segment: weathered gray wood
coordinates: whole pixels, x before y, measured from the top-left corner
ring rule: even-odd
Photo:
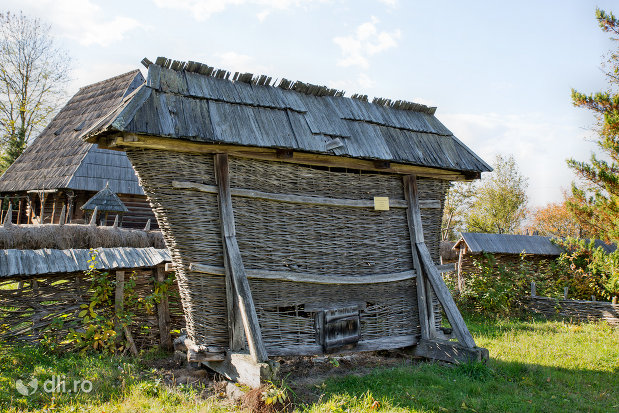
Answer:
[[[158,323],[160,339],[160,347],[166,350],[170,350],[173,348],[172,339],[170,333],[170,319],[168,295],[167,291],[161,295],[160,301],[157,305],[158,317]],[[165,283],[165,275],[164,266],[160,265],[155,268],[156,280],[159,283]]]
[[[252,269],[245,269],[247,278],[256,279],[264,279],[321,284],[369,284],[395,282],[416,278],[416,272],[411,270],[402,272],[386,274],[378,274],[358,276],[328,276],[306,273],[296,273],[284,271],[275,271]],[[190,263],[190,271],[204,273],[214,275],[225,275],[225,268],[195,263]]]
[[[209,361],[204,363],[207,367],[218,372],[230,380],[256,389],[269,380],[275,380],[279,367],[278,363],[271,361],[256,363],[253,359],[250,354],[238,353],[231,353],[226,355],[225,360],[220,362]]]
[[[124,292],[125,272],[120,270],[115,272],[116,279],[115,294],[114,304],[115,318],[115,330],[117,335],[117,339],[121,337],[123,332],[123,327],[122,323],[119,318],[123,315],[124,309]]]
[[[428,279],[438,299],[444,310],[456,336],[463,345],[470,348],[476,347],[474,340],[467,327],[450,293],[441,276],[436,269],[429,252],[424,242],[417,243],[417,250],[420,257],[424,272]]]
[[[567,300],[568,298],[568,293],[569,287],[564,287],[564,299]]]
[[[534,297],[536,296],[536,286],[535,282],[531,282],[531,296]]]
[[[270,193],[253,190],[238,188],[231,188],[230,191],[232,196],[260,199],[289,203],[317,205],[341,207],[364,208],[374,208],[374,200],[358,200],[309,196]],[[180,181],[172,181],[173,188],[182,189],[191,189],[209,193],[218,193],[218,186],[208,185],[199,183]],[[426,200],[420,202],[420,208],[425,209],[440,208],[440,200]],[[391,208],[407,208],[408,204],[405,200],[390,199],[389,204]]]
[[[138,357],[139,353],[136,346],[132,336],[132,334],[127,325],[123,324],[122,324],[125,335],[129,348],[129,349],[132,354],[132,355]]]
[[[366,340],[360,340],[356,345],[338,349],[335,353],[339,354],[356,353],[366,351],[388,350],[404,348],[414,345],[419,341],[416,335],[407,335],[405,336],[382,337],[378,339]],[[321,345],[296,345],[284,346],[272,345],[268,347],[269,354],[276,356],[299,356],[325,354]]]
[[[457,282],[456,291],[459,293],[463,292],[462,291],[464,286],[464,282],[462,272],[462,266],[464,253],[466,249],[464,246],[459,249],[458,265],[457,272]]]
[[[456,264],[454,263],[450,263],[446,264],[438,265],[436,267],[440,274],[447,272],[454,271],[456,267]]]
[[[411,349],[412,354],[417,357],[421,357],[434,360],[438,360],[453,363],[480,362],[488,360],[489,356],[488,350],[484,348],[468,348],[453,342],[440,340],[420,340],[415,347]]]
[[[225,257],[236,295],[235,300],[239,308],[250,353],[254,362],[259,363],[269,359],[263,342],[260,328],[254,304],[239,248],[236,240],[232,202],[230,190],[228,160],[227,154],[216,154],[215,159],[215,165],[218,188],[218,198],[219,206]]]
[[[199,363],[210,362],[225,361],[225,353],[221,352],[219,353],[197,352],[193,349],[187,349],[187,362],[197,362]]]
[[[417,232],[422,232],[421,220],[417,220],[415,216],[415,206],[418,205],[416,201],[416,176],[403,176],[404,194],[408,204],[407,213],[407,220],[410,236],[413,265],[418,276],[416,286],[419,320],[422,339],[429,339],[431,335],[431,327],[428,316],[428,299],[423,271],[422,267],[420,263],[415,243],[418,237]],[[421,236],[423,240],[423,234]]]

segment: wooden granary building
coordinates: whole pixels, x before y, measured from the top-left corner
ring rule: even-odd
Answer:
[[[190,339],[207,363],[232,378],[255,384],[270,357],[412,347],[417,355],[449,360],[465,354],[481,357],[484,352],[477,348],[435,266],[439,259],[439,233],[445,193],[451,180],[475,179],[490,168],[434,117],[435,108],[406,102],[377,99],[369,103],[366,96],[344,97],[341,91],[283,79],[274,86],[269,77],[227,72],[194,62],[184,63],[161,58],[154,63],[144,60],[148,68],[148,80],[110,116],[86,133],[86,139],[100,147],[126,151],[150,200],[175,265]],[[447,340],[439,329],[442,306],[459,344]]]
[[[13,206],[14,223],[26,224],[33,223],[57,223],[63,206],[68,210],[67,223],[84,223],[84,212],[81,208],[89,199],[108,184],[111,191],[118,195],[129,210],[124,214],[123,226],[131,228],[143,228],[149,219],[154,220],[154,216],[131,164],[124,153],[102,149],[81,139],[82,135],[120,105],[134,91],[144,83],[144,79],[138,69],[130,72],[81,88],[68,102],[26,150],[0,177],[0,198],[9,200]]]

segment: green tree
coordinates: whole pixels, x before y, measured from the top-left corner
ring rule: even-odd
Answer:
[[[526,215],[528,198],[526,192],[528,184],[526,177],[522,176],[512,155],[506,158],[498,155],[493,166],[495,170],[483,178],[476,188],[472,203],[466,218],[466,229],[470,232],[499,233],[512,233],[520,226]]]
[[[475,192],[474,184],[470,182],[454,182],[450,187],[446,196],[442,221],[442,240],[456,240],[458,236],[458,232],[461,232],[465,227],[465,218],[468,213],[472,203]]]
[[[16,14],[0,12],[0,142],[2,153],[0,168],[4,170],[23,152],[31,136],[39,131],[50,119],[65,98],[65,89],[69,79],[70,60],[64,52],[56,46],[50,32],[50,26],[42,23],[39,19],[26,17],[23,13]]]
[[[572,89],[572,101],[575,106],[592,110],[597,118],[596,143],[603,157],[593,154],[588,162],[571,159],[567,161],[569,167],[574,170],[581,183],[572,185],[572,195],[568,203],[568,207],[581,223],[585,227],[596,236],[611,241],[619,241],[619,51],[619,20],[611,13],[596,8],[596,18],[601,29],[609,34],[615,45],[603,67],[608,83],[608,90],[587,95]]]

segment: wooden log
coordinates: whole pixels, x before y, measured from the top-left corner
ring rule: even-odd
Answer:
[[[252,359],[258,364],[269,359],[263,342],[260,328],[254,304],[239,248],[236,240],[233,209],[229,181],[228,158],[226,154],[216,154],[215,159],[216,176],[219,190],[218,199],[223,239],[225,260],[236,295],[234,298],[239,310],[242,321],[247,342]]]
[[[467,248],[463,247],[462,246],[459,250],[458,264],[457,277],[457,284],[456,289],[457,293],[461,293],[463,291],[464,287],[464,281],[462,271],[462,266],[464,254]]]
[[[132,334],[127,325],[123,324],[122,325],[123,329],[126,337],[130,352],[132,353],[132,355],[138,357],[139,353],[136,346],[132,336]]]
[[[568,298],[568,287],[564,287],[564,299],[567,300]]]
[[[230,188],[231,196],[268,200],[287,203],[329,206],[374,209],[374,200],[358,200],[311,196],[270,193],[254,190],[238,188]],[[218,193],[218,186],[208,185],[198,183],[182,181],[172,181],[173,188],[196,190],[207,193]],[[439,200],[426,200],[420,202],[420,208],[434,209],[442,207]],[[392,208],[408,208],[406,200],[389,199],[389,206]]]
[[[423,271],[416,248],[416,240],[420,238],[423,239],[421,220],[417,220],[414,210],[417,206],[416,183],[416,176],[404,176],[403,181],[405,198],[408,204],[407,213],[407,221],[409,230],[413,263],[417,276],[416,288],[417,296],[417,305],[421,334],[422,339],[429,339],[431,335],[428,313],[428,299]]]
[[[125,272],[120,270],[115,272],[116,279],[115,294],[114,304],[115,318],[116,324],[115,329],[118,337],[122,336],[123,328],[121,319],[124,312],[124,290]]]
[[[535,297],[536,295],[536,286],[535,282],[531,282],[531,297]]]
[[[23,205],[23,201],[20,197],[18,205],[17,219],[16,223],[19,224],[21,224],[21,214]]]
[[[336,167],[372,171],[389,172],[402,175],[413,174],[425,177],[455,181],[470,180],[468,174],[460,173],[439,168],[425,167],[391,162],[389,168],[385,169],[376,168],[374,161],[337,156],[302,152],[294,152],[293,158],[278,158],[276,149],[252,147],[242,147],[235,145],[218,143],[212,144],[185,141],[155,136],[125,134],[125,136],[116,138],[108,144],[101,139],[98,143],[101,148],[117,150],[121,147],[143,148],[181,152],[212,154],[226,153],[232,156],[257,159],[330,167]],[[94,142],[96,138],[89,139]],[[131,141],[127,140],[131,136]]]
[[[441,276],[436,269],[433,262],[430,254],[424,242],[417,243],[417,250],[420,256],[424,271],[438,299],[444,310],[456,336],[461,343],[468,348],[472,348],[476,347],[475,342],[466,325],[450,293]]]
[[[417,357],[421,357],[429,359],[453,363],[484,362],[488,360],[489,356],[488,350],[484,348],[468,348],[453,342],[440,340],[420,340],[412,350],[412,354]]]
[[[615,305],[619,304],[618,303],[618,298],[617,296],[613,296],[612,300],[612,304]]]
[[[170,331],[170,318],[168,294],[167,291],[161,295],[160,301],[157,305],[158,317],[158,323],[160,339],[160,347],[166,350],[171,350],[173,347]],[[156,280],[159,283],[165,283],[165,275],[164,266],[160,265],[155,268]]]
[[[371,284],[392,282],[396,282],[416,278],[416,272],[411,270],[397,273],[383,274],[377,274],[358,276],[328,276],[316,274],[304,273],[297,273],[285,271],[274,271],[254,269],[246,269],[245,272],[248,279],[264,279],[285,281],[298,282],[321,284],[336,284],[340,285],[351,284]],[[195,263],[190,263],[190,271],[204,273],[212,275],[225,275],[225,268]]]

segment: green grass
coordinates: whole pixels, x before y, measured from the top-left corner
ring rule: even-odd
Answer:
[[[558,322],[509,320],[505,321],[491,321],[468,317],[468,324],[478,344],[489,349],[492,360],[487,364],[469,364],[451,366],[435,363],[420,363],[392,369],[378,369],[364,376],[348,376],[328,379],[314,389],[322,395],[319,401],[310,405],[298,405],[297,410],[311,412],[361,412],[388,411],[431,412],[463,411],[474,412],[582,412],[619,412],[619,329],[613,329],[603,324],[574,325]],[[117,412],[158,411],[230,411],[233,407],[215,395],[206,398],[200,389],[188,387],[170,388],[161,384],[158,377],[148,368],[148,360],[139,362],[134,359],[97,355],[81,356],[77,354],[58,355],[39,347],[0,345],[0,410]],[[53,375],[64,375],[68,384],[74,379],[90,379],[94,390],[88,394],[66,394],[53,397],[43,391],[27,397],[20,396],[15,390],[15,380],[36,377],[43,382]]]

